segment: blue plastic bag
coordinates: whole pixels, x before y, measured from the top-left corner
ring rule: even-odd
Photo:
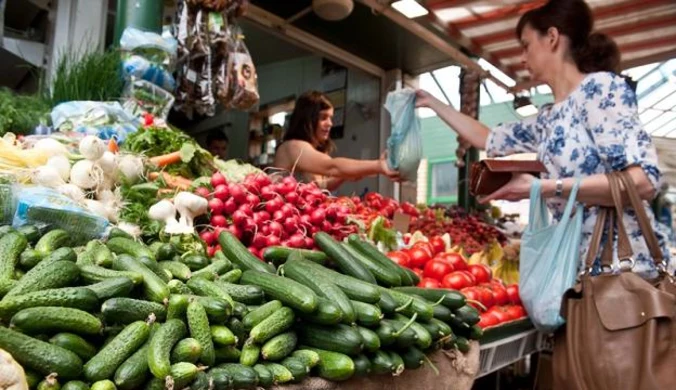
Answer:
[[[575,283],[579,258],[579,248],[582,232],[583,206],[575,201],[579,186],[579,180],[575,183],[570,195],[560,222],[556,224],[550,223],[548,211],[544,200],[541,196],[541,180],[534,180],[531,189],[529,223],[522,236],[520,256],[520,277],[519,290],[522,301],[530,319],[538,330],[549,334],[566,322],[560,314],[563,293]],[[575,207],[575,215],[571,214]]]
[[[416,181],[418,168],[423,154],[422,138],[420,121],[416,114],[415,107],[415,90],[407,88],[388,93],[385,105],[391,116],[391,134],[387,141],[388,163],[390,169],[397,170],[403,180],[412,182]]]

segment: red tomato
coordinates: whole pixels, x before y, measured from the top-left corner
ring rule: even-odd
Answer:
[[[444,253],[446,249],[446,245],[443,239],[439,236],[435,236],[430,239],[430,243],[434,251],[434,254]]]
[[[480,322],[477,324],[483,329],[491,326],[495,326],[499,324],[497,318],[491,313],[487,312],[485,313],[481,313],[480,316]]]
[[[440,288],[440,284],[438,280],[432,278],[424,277],[421,281],[417,286],[417,287],[426,288]]]
[[[479,302],[480,302],[487,308],[485,309],[489,309],[494,306],[495,306],[495,298],[492,290],[489,289],[484,287],[477,287],[478,292],[480,293],[480,297]]]
[[[512,318],[507,312],[507,311],[500,307],[495,307],[488,313],[491,313],[497,319],[499,323],[502,323],[507,322],[512,320]]]
[[[501,286],[497,286],[493,285],[491,288],[495,300],[495,304],[499,306],[507,305],[509,302],[509,297],[507,293],[505,288]]]
[[[467,264],[461,255],[454,253],[443,253],[436,256],[436,258],[446,261],[453,265],[454,269],[459,271],[467,269]]]
[[[419,268],[415,268],[411,270],[421,279],[423,279],[423,270]]]
[[[509,315],[514,319],[520,319],[526,316],[526,313],[524,308],[520,305],[509,305],[511,306],[506,306],[506,310]]]
[[[492,275],[492,270],[488,266],[481,264],[476,264],[468,266],[468,270],[475,278],[478,284],[482,283],[486,283],[490,282]]]
[[[517,305],[521,304],[521,300],[519,294],[519,290],[518,285],[514,284],[507,287],[506,290],[508,296],[511,303]]]
[[[466,298],[467,300],[478,301],[480,300],[481,294],[473,287],[462,288],[461,292]]]
[[[444,277],[442,281],[442,287],[457,290],[461,290],[468,287],[471,287],[472,285],[469,278],[461,272],[455,271],[457,272],[452,272]]]
[[[437,280],[441,280],[449,273],[454,271],[452,265],[448,263],[442,261],[436,260],[432,260],[427,262],[424,268],[423,275],[427,278],[433,278]]]
[[[420,247],[416,247],[414,246],[408,253],[410,257],[410,267],[420,268],[424,267],[426,263],[430,260],[431,256],[429,252],[424,249]]]
[[[434,256],[435,252],[433,246],[429,242],[420,241],[416,243],[415,243],[411,249],[420,248],[424,249],[428,253],[429,253],[430,258]]]
[[[468,279],[469,285],[470,286],[474,286],[477,284],[475,276],[468,271],[458,271],[462,274]]]
[[[393,251],[387,254],[387,256],[392,260],[398,264],[403,267],[409,267],[410,265],[410,257],[406,252],[402,251]]]

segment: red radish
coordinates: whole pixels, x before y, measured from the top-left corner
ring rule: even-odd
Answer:
[[[281,237],[284,229],[282,224],[276,221],[272,221],[268,226],[270,231],[270,235],[275,235],[273,236]]]
[[[293,217],[289,217],[285,219],[283,223],[284,229],[287,233],[291,234],[295,233],[298,228],[298,221]]]
[[[305,214],[300,217],[300,223],[307,227],[313,226],[312,225],[311,219],[310,215]]]
[[[240,240],[242,239],[243,231],[236,225],[233,224],[227,227],[227,229],[228,231]]]
[[[334,225],[330,222],[328,220],[324,220],[320,225],[321,226],[321,230],[325,232],[330,233],[334,230]],[[340,228],[342,227],[338,226],[338,230],[340,230]]]
[[[269,221],[269,218],[266,218],[266,215],[262,214],[263,213],[267,214],[267,213],[263,211],[261,212],[254,213],[253,218],[252,218],[254,223],[259,226],[263,225],[265,222]]]
[[[199,196],[208,199],[210,196],[210,190],[207,188],[202,186],[195,189],[194,193]]]
[[[225,202],[229,198],[230,194],[230,192],[227,185],[223,184],[216,186],[214,190],[214,197],[220,199],[220,200]]]
[[[299,234],[294,234],[296,235],[291,236],[288,241],[289,246],[293,248],[301,248],[305,246],[305,238],[304,236]]]
[[[254,247],[248,247],[249,252],[255,256],[260,259],[260,254],[258,250]]]
[[[210,224],[213,226],[221,227],[225,227],[227,225],[227,221],[225,217],[221,215],[214,215],[211,217]]]
[[[211,177],[211,185],[214,187],[227,184],[227,182],[225,176],[219,172],[215,172]]]
[[[208,246],[207,249],[207,253],[208,257],[213,257],[215,254],[217,250],[216,249],[214,246]]]
[[[216,241],[216,236],[215,232],[211,231],[204,231],[200,234],[200,238],[209,246],[213,245]]]
[[[257,226],[253,221],[253,220],[248,218],[246,219],[245,219],[241,226],[244,232],[253,232],[257,230]]]
[[[260,195],[265,201],[269,201],[276,198],[279,195],[275,193],[271,187],[272,186],[264,186],[266,187],[262,187],[260,191]]]
[[[287,203],[283,204],[280,210],[284,213],[285,217],[291,217],[298,214],[298,210],[294,206]]]
[[[261,233],[255,234],[252,240],[252,245],[258,249],[264,248],[266,246],[267,242],[266,237],[265,238]]]
[[[266,246],[279,246],[281,242],[281,240],[279,237],[272,235],[266,237],[267,242]]]
[[[212,215],[219,215],[223,214],[224,208],[224,202],[220,199],[216,198],[212,198],[212,199],[208,201],[208,206],[209,210]]]
[[[282,179],[282,183],[286,185],[292,184],[291,185],[297,186],[298,184],[297,180],[292,176],[287,176]]]
[[[324,210],[322,209],[315,209],[310,216],[310,221],[315,225],[319,225],[323,222],[324,222],[326,218],[326,214]]]
[[[237,204],[234,199],[235,198],[228,198],[224,203],[224,213],[230,215],[231,215],[238,209]]]
[[[260,203],[260,198],[257,196],[253,194],[247,194],[246,197],[246,204],[247,204],[253,208],[255,209]]]
[[[246,196],[247,194],[243,186],[238,184],[230,184],[228,188],[229,188],[230,194],[238,204],[242,204],[246,202]]]
[[[294,205],[298,203],[299,197],[298,193],[294,192],[290,192],[285,195],[285,198],[288,203]]]
[[[274,212],[280,210],[281,208],[284,204],[282,200],[278,198],[277,198],[269,200],[266,204],[265,208],[270,214],[274,215]]]
[[[260,227],[260,231],[262,234],[267,236],[270,235],[270,229],[269,225],[262,225],[264,226]]]
[[[305,247],[309,249],[314,247],[315,244],[313,238],[309,237],[305,237]]]
[[[245,221],[249,221],[249,218],[245,212],[241,210],[236,210],[232,215],[232,219],[234,224],[240,227],[244,225]]]
[[[311,226],[310,231],[313,236],[315,236],[313,235],[317,233],[321,230],[316,226]]]
[[[282,222],[286,219],[286,217],[283,211],[280,209],[281,210],[277,210],[272,214],[272,218],[273,220],[281,223]]]
[[[345,225],[347,221],[347,214],[341,213],[342,212],[337,212],[335,220],[337,224]]]
[[[251,206],[247,204],[243,204],[237,209],[245,213],[247,216],[252,217],[253,215],[253,210]]]

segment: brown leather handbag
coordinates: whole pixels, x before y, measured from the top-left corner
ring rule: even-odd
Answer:
[[[657,390],[676,389],[676,284],[674,278],[666,272],[661,251],[641,200],[630,176],[624,172],[608,174],[615,208],[602,208],[599,213],[586,259],[586,267],[579,279],[579,283],[564,294],[561,313],[567,322],[555,335],[553,359],[554,390]],[[660,274],[657,280],[648,281],[631,272],[610,273],[613,256],[613,228],[617,219],[618,237],[618,256],[623,262],[628,260],[633,264],[630,242],[622,221],[623,210],[622,191],[628,196],[646,242]],[[598,252],[603,231],[607,227],[609,236],[601,255],[601,264],[605,272],[597,276],[591,276],[589,271]],[[621,191],[620,182],[625,190]]]
[[[537,176],[541,173],[547,172],[546,168],[542,162],[535,160],[508,160],[486,159],[472,164],[470,174],[470,193],[474,196],[482,196],[491,194],[506,184],[511,180],[513,173],[527,173]]]

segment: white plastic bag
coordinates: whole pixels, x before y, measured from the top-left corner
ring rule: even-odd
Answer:
[[[415,90],[409,88],[406,88],[389,93],[386,100],[385,107],[391,115],[391,125],[392,131],[390,136],[387,141],[388,165],[391,169],[396,170],[400,173],[401,178],[406,181],[416,181],[417,177],[417,172],[423,153],[421,126],[415,111]]]

